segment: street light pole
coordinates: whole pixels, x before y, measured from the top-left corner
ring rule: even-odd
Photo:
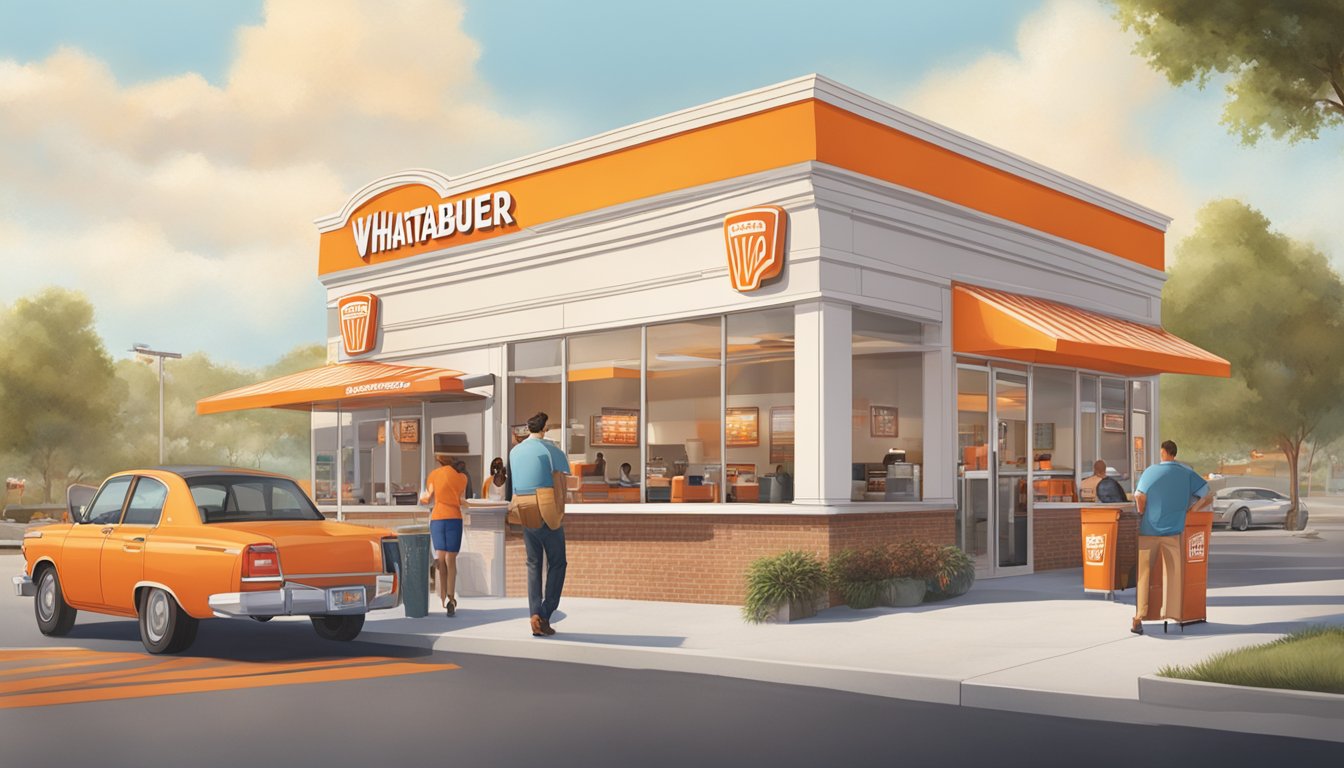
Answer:
[[[133,345],[131,351],[138,354],[157,358],[157,372],[159,391],[159,423],[158,462],[161,466],[164,462],[163,446],[164,438],[164,399],[163,362],[165,358],[179,359],[183,356],[178,353],[150,349],[146,344],[138,343]]]

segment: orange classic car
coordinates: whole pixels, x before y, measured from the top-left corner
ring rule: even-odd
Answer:
[[[242,617],[265,621],[277,615],[307,615],[321,638],[348,641],[360,634],[367,611],[400,605],[399,544],[390,531],[326,520],[292,478],[257,471],[215,467],[167,467],[112,474],[99,488],[72,485],[67,494],[71,523],[49,525],[27,531],[22,542],[27,572],[13,578],[16,594],[35,597],[35,618],[42,634],[59,636],[70,632],[78,610],[138,618],[142,643],[150,653],[176,653],[192,645],[200,619]]]

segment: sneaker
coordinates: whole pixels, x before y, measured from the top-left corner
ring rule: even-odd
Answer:
[[[545,636],[552,636],[556,634],[556,630],[552,628],[548,619],[541,619],[541,625],[542,631]]]
[[[539,615],[533,614],[530,618],[530,625],[532,636],[537,637],[545,636],[543,621]]]

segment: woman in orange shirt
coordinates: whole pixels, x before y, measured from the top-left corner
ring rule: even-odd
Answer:
[[[430,518],[430,530],[435,559],[434,564],[441,602],[447,616],[454,616],[457,602],[454,597],[456,573],[456,558],[461,546],[463,524],[461,508],[465,498],[467,477],[453,468],[451,456],[444,454],[436,454],[436,460],[440,466],[431,472],[427,478],[426,489],[419,499],[422,504],[427,504],[433,499],[433,506]]]

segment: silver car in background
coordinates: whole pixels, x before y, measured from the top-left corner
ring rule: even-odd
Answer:
[[[1244,531],[1252,526],[1267,525],[1283,527],[1292,500],[1280,492],[1265,488],[1240,486],[1223,488],[1216,492],[1213,504],[1214,526],[1228,526],[1231,530]],[[1308,516],[1306,503],[1299,499],[1298,530],[1306,528]]]

